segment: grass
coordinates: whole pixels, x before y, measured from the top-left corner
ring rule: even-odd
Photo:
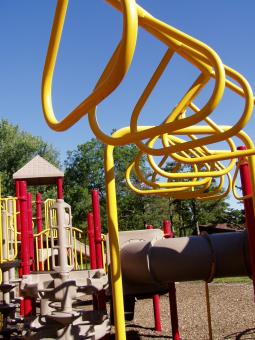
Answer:
[[[222,278],[218,278],[213,280],[213,283],[239,283],[248,284],[252,283],[252,280],[248,277],[244,276],[246,277],[234,277]]]

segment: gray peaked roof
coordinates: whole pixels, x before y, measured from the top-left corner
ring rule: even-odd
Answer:
[[[37,155],[19,170],[13,174],[13,180],[26,180],[28,185],[42,185],[55,184],[57,178],[64,177],[64,173],[44,159],[38,155]]]

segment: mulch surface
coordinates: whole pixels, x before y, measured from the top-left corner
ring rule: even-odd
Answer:
[[[251,284],[244,284],[232,283],[223,284],[209,283],[213,339],[226,339],[230,340],[247,339],[255,339],[255,308],[253,294],[253,288]],[[207,321],[207,316],[205,292],[205,284],[202,282],[188,283],[177,283],[176,287],[180,335],[182,340],[209,340]],[[135,313],[135,317],[133,321],[128,323],[126,327],[128,340],[136,340],[140,339],[144,340],[151,339],[161,340],[166,339],[172,339],[169,304],[168,295],[160,296],[162,332],[155,332],[153,328],[154,327],[153,310],[152,300],[141,300],[136,302]],[[111,338],[114,339],[114,334]]]

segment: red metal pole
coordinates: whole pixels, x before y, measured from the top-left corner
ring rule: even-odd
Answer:
[[[97,269],[102,268],[103,268],[102,246],[101,226],[100,212],[99,197],[98,190],[92,190],[91,195],[92,193],[92,201],[93,215],[94,221],[95,239],[96,253]]]
[[[36,219],[37,233],[39,233],[43,230],[42,217],[42,206],[43,202],[42,202],[40,193],[36,193]],[[36,255],[39,256],[39,271],[41,271],[43,270],[43,266],[41,261],[40,260],[40,253],[43,246],[41,237],[39,237],[38,242],[38,246],[39,254]]]
[[[30,263],[30,267],[32,271],[35,270],[35,266],[34,259],[35,256],[34,251],[34,237],[33,233],[32,208],[32,194],[28,192],[27,195],[27,213],[28,227],[29,241],[29,245]]]
[[[96,255],[95,236],[94,220],[93,215],[92,213],[88,213],[87,218],[87,230],[89,243],[90,257],[90,266],[92,270],[97,268]],[[100,293],[93,295],[93,304],[94,310],[99,310],[104,308],[101,307],[106,307],[105,302],[105,296],[102,298]]]
[[[160,314],[160,298],[158,294],[155,294],[153,297],[153,305],[154,315],[155,327],[155,331],[160,332],[162,331],[161,321]]]
[[[96,250],[95,245],[94,228],[93,215],[92,213],[88,213],[87,218],[87,231],[89,244],[90,258],[90,267],[92,270],[97,268],[96,259]]]
[[[154,315],[155,331],[161,332],[162,330],[161,322],[160,311],[160,298],[158,294],[155,294],[153,297],[153,307]],[[149,229],[153,229],[153,226],[151,225],[147,225],[146,228]]]
[[[59,177],[61,178],[57,178],[57,198],[59,199],[63,199],[63,177]]]
[[[164,220],[163,223],[163,227],[164,237],[167,238],[173,238],[174,236],[174,234],[171,226],[171,222],[168,220]]]
[[[25,275],[29,275],[30,273],[30,265],[29,242],[28,220],[27,211],[27,186],[25,181],[20,181],[19,189],[20,195],[20,200],[21,234],[21,260],[22,272],[23,276]],[[32,314],[32,302],[30,297],[24,297],[24,316],[26,317]]]
[[[102,246],[101,225],[100,210],[99,195],[98,190],[93,189],[91,193],[92,197],[92,207],[93,211],[94,227],[95,242],[96,254],[96,268],[99,269],[103,268],[103,263]],[[98,292],[97,297],[98,302],[97,305],[99,310],[106,310],[106,300],[105,291],[103,290]],[[107,339],[107,336],[102,339]]]
[[[180,336],[178,322],[177,300],[176,297],[176,289],[175,284],[176,283],[173,282],[169,283],[169,294],[170,310],[171,320],[172,332],[172,336],[173,340],[181,340]],[[171,222],[168,220],[164,220],[163,223],[163,229],[165,238],[173,238],[174,234],[171,226]]]
[[[251,270],[253,282],[253,289],[255,295],[255,221],[252,196],[244,200],[245,219],[248,236],[249,250],[250,256]],[[240,175],[242,188],[243,196],[252,195],[252,186],[248,161],[246,157],[242,157],[239,159],[240,163]],[[246,146],[240,146],[237,150],[246,150]]]

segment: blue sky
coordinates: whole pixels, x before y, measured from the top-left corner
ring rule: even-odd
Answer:
[[[1,43],[0,66],[0,118],[6,118],[12,123],[19,125],[21,129],[39,136],[56,147],[60,152],[62,162],[65,158],[66,151],[74,149],[77,145],[85,142],[93,137],[85,117],[67,132],[57,133],[50,130],[44,120],[41,107],[40,90],[42,73],[56,2],[52,0],[23,1],[0,0],[0,39]],[[70,0],[68,12],[54,78],[53,99],[55,113],[59,119],[67,114],[89,94],[113,51],[121,35],[122,16],[102,0]],[[255,31],[254,19],[255,5],[254,0],[216,0],[212,1],[196,0],[141,0],[140,4],[156,17],[206,43],[216,51],[225,63],[242,73],[249,81],[253,89],[255,84],[255,47],[254,43]],[[133,106],[163,54],[166,47],[140,29],[134,61],[127,77],[119,89],[98,108],[100,124],[108,134],[112,129],[128,125],[131,111]],[[164,117],[163,113],[171,101],[177,98],[191,80],[194,72],[187,64],[177,57],[167,71],[141,116],[141,121],[147,124],[155,124]],[[219,116],[219,123],[231,124],[239,111],[235,115],[235,110],[241,106],[230,96],[226,96]],[[247,132],[254,138],[254,119],[251,119]]]

